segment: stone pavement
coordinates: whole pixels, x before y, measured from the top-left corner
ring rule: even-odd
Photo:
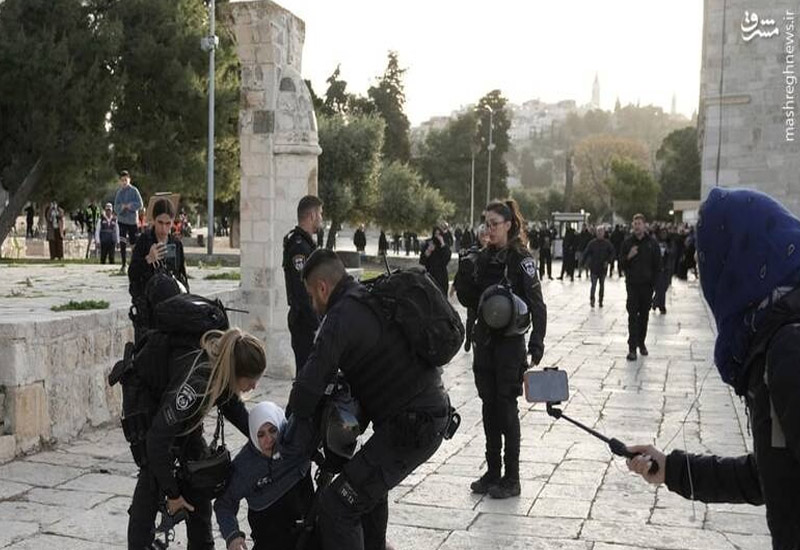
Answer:
[[[521,403],[522,441],[522,496],[502,501],[470,494],[469,484],[483,468],[483,439],[479,403],[471,376],[470,355],[462,352],[444,373],[452,401],[462,415],[463,425],[453,440],[444,443],[438,453],[391,493],[389,538],[397,549],[414,550],[554,549],[561,550],[753,550],[770,548],[763,507],[690,503],[627,472],[623,459],[612,457],[604,444],[564,422],[550,419],[541,406]],[[668,295],[668,314],[651,316],[649,341],[650,357],[627,363],[624,285],[617,278],[607,281],[606,308],[590,310],[587,281],[543,283],[549,318],[544,365],[557,365],[569,373],[571,397],[564,410],[573,417],[631,444],[656,441],[658,446],[731,454],[744,453],[749,445],[744,411],[738,399],[722,384],[709,359],[714,337],[697,283],[676,281]],[[74,442],[0,466],[0,548],[22,549],[98,550],[125,547],[126,511],[135,481],[135,471],[119,428],[110,427],[88,433]],[[285,403],[290,382],[264,379],[252,400],[268,398]],[[230,429],[229,441],[239,447],[245,439]],[[180,527],[174,548],[185,548],[184,530]]]

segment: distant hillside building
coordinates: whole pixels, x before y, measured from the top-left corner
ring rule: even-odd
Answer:
[[[797,0],[705,0],[700,105],[698,126],[702,158],[702,197],[706,196],[712,187],[744,187],[762,190],[784,203],[795,215],[800,215],[800,147],[796,130],[799,113],[797,100],[798,50]]]

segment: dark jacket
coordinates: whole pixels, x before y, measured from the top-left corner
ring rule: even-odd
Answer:
[[[366,246],[366,236],[364,231],[358,228],[354,233],[353,241],[355,246],[358,251],[363,251]]]
[[[397,325],[387,319],[363,285],[346,275],[337,285],[329,297],[326,314],[322,320],[309,359],[293,384],[288,407],[298,417],[305,418],[313,415],[328,386],[340,369],[349,384],[353,395],[359,402],[367,418],[377,426],[406,409],[415,397],[429,391],[442,391],[442,407],[446,407],[446,397],[443,392],[440,371],[422,364],[411,349]]]
[[[616,256],[616,252],[612,243],[608,240],[604,238],[593,238],[587,245],[582,258],[582,262],[589,267],[591,274],[599,274],[605,271],[608,265]]]
[[[249,511],[260,511],[272,506],[278,501],[309,473],[310,467],[310,458],[317,446],[319,439],[318,431],[311,419],[299,419],[291,417],[281,431],[273,457],[268,457],[255,448],[250,441],[242,448],[233,461],[232,475],[225,492],[215,501],[214,508],[220,531],[227,544],[238,536],[244,536],[240,529],[237,519],[240,501],[246,498]],[[291,438],[285,437],[288,432],[292,434]]]
[[[544,339],[546,334],[547,316],[547,310],[543,300],[541,287],[535,262],[528,251],[510,247],[499,249],[488,247],[479,252],[475,283],[479,295],[490,286],[499,283],[506,277],[511,286],[513,293],[520,297],[527,304],[531,317],[532,327],[528,341],[527,350],[532,357],[533,362],[538,364],[544,354]]]
[[[451,249],[446,243],[441,245],[436,238],[432,238],[425,241],[420,256],[420,264],[423,265],[442,291],[445,296],[447,296],[449,282],[448,267],[451,257]],[[429,247],[433,247],[433,251],[429,257],[426,253]]]
[[[756,505],[763,505],[764,501],[758,476],[758,470],[753,454],[736,457],[725,457],[690,454],[680,450],[674,450],[667,457],[665,475],[665,482],[669,490],[687,498],[691,498],[693,488],[695,500],[710,503],[714,502],[741,503]],[[691,470],[691,482],[689,474]]]
[[[160,487],[168,497],[175,498],[181,494],[173,472],[173,464],[176,457],[200,458],[204,450],[202,443],[202,425],[192,429],[200,419],[199,415],[208,413],[211,408],[218,406],[225,417],[249,438],[248,412],[238,395],[231,395],[224,392],[217,401],[205,410],[201,410],[202,396],[206,392],[210,371],[205,353],[199,351],[189,354],[183,354],[170,361],[168,375],[169,381],[165,388],[158,387],[165,377],[160,373],[144,377],[145,387],[158,406],[147,434],[146,446],[148,467],[156,478]]]
[[[654,286],[659,269],[661,257],[658,245],[654,238],[646,233],[638,240],[634,234],[630,235],[622,244],[619,256],[619,262],[625,273],[626,284],[647,285]],[[638,253],[632,258],[628,260],[628,254],[633,246],[637,246]]]
[[[283,242],[283,259],[282,266],[284,271],[287,300],[290,310],[289,315],[290,330],[293,326],[303,327],[312,332],[318,327],[319,322],[318,317],[313,310],[310,299],[301,278],[301,273],[307,259],[317,247],[310,234],[297,226],[285,236]]]
[[[150,278],[155,274],[157,268],[164,268],[177,279],[189,290],[188,278],[186,272],[184,252],[182,242],[171,235],[168,236],[167,243],[175,245],[175,260],[164,259],[157,264],[148,264],[145,258],[149,253],[151,248],[157,241],[155,230],[151,228],[138,237],[133,252],[128,272],[129,282],[129,291],[134,302],[144,296],[145,287]]]

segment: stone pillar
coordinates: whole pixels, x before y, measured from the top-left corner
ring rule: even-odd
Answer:
[[[800,27],[800,2],[796,0],[705,0],[705,8],[699,117],[698,126],[702,151],[702,199],[714,186],[754,188],[769,194],[781,202],[796,215],[800,215],[800,136],[796,136],[796,128],[800,123],[800,110],[797,80],[800,75],[800,45],[797,38]]]
[[[241,90],[242,104],[240,115],[241,177],[240,216],[242,307],[250,312],[243,320],[243,328],[261,338],[267,346],[269,375],[289,378],[295,370],[287,323],[288,309],[282,267],[282,238],[296,223],[296,208],[301,196],[317,192],[317,158],[320,152],[315,115],[309,92],[301,76],[301,60],[305,29],[303,20],[269,0],[253,0],[231,3],[221,7],[223,20],[234,30],[241,67]]]

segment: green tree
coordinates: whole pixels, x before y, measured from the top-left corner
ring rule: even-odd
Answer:
[[[478,159],[480,155],[480,142],[477,135],[478,114],[473,111],[468,111],[451,120],[442,130],[430,130],[422,147],[422,152],[417,164],[423,178],[442,193],[443,198],[454,205],[454,216],[459,221],[468,221],[470,210],[471,163],[473,148],[476,156],[476,170],[475,209],[478,213],[482,210],[485,193],[485,172],[479,173]]]
[[[120,23],[124,33],[116,74],[121,89],[111,109],[111,137],[114,147],[114,162],[117,167],[131,169],[137,185],[145,196],[156,191],[170,190],[194,198],[206,197],[203,183],[206,177],[208,54],[199,47],[201,37],[207,34],[207,13],[203,3],[195,0],[176,0],[170,3],[159,0],[128,0],[115,3],[112,14]],[[216,54],[215,104],[216,162],[215,179],[219,198],[232,199],[238,191],[238,119],[239,97],[238,64],[230,35],[223,33]]]
[[[379,178],[379,193],[375,213],[375,221],[380,227],[398,232],[408,230],[426,231],[439,221],[450,218],[454,211],[454,206],[443,198],[440,192],[425,184],[415,170],[407,165],[395,161],[384,165]]]
[[[391,50],[388,54],[388,62],[383,76],[378,79],[377,85],[369,88],[368,95],[374,105],[377,113],[382,117],[386,124],[385,138],[382,152],[384,160],[391,161],[408,162],[410,158],[409,121],[404,112],[405,99],[403,79],[406,69],[400,69],[397,53]]]
[[[700,170],[700,157],[697,142],[697,130],[693,125],[679,130],[675,130],[666,136],[656,154],[656,159],[659,167],[658,178],[661,189],[659,194],[657,214],[661,219],[667,219],[669,211],[672,207],[672,202],[676,200],[696,200],[700,198],[701,177]]]
[[[585,138],[576,145],[574,155],[574,164],[577,171],[578,183],[571,203],[572,209],[583,208],[593,213],[596,219],[601,219],[613,211],[610,191],[607,183],[611,175],[613,159],[627,159],[643,167],[649,167],[649,154],[645,145],[638,141],[607,135],[595,135]]]
[[[349,116],[336,115],[320,117],[318,135],[322,153],[319,158],[319,189],[320,197],[325,204],[325,214],[331,221],[332,227],[339,228],[342,222],[362,223],[370,219],[377,196],[377,183],[380,167],[380,153],[383,141],[384,122],[376,116]]]
[[[659,185],[653,178],[648,170],[630,159],[620,158],[614,158],[611,164],[611,174],[607,182],[613,202],[615,212],[626,219],[630,219],[639,211],[648,217],[653,217],[656,211],[657,202],[659,191]]]
[[[116,53],[120,36],[120,26],[108,17],[104,2],[91,0],[7,0],[0,5],[0,156],[0,182],[11,194],[9,203],[0,216],[0,243],[4,240],[27,200],[58,200],[68,208],[82,204],[99,178],[108,173],[108,144],[104,122],[114,91],[113,74],[116,68]]]
[[[346,115],[369,115],[375,113],[375,106],[370,98],[348,93],[347,90],[347,82],[341,78],[340,66],[338,64],[336,68],[326,81],[328,85],[321,107],[316,113],[323,116]]]

